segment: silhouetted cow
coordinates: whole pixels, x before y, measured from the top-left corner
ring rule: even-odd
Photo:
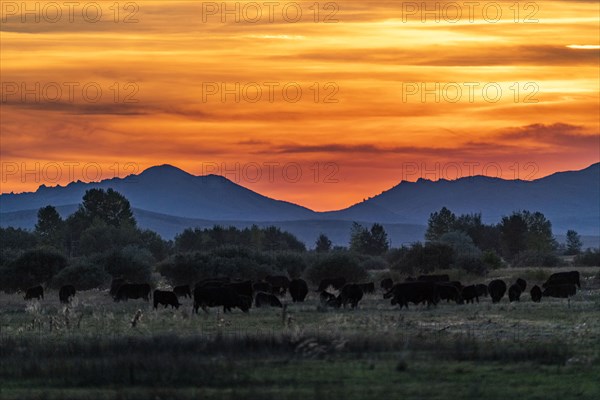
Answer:
[[[192,298],[190,286],[188,285],[179,285],[181,286],[176,286],[173,288],[173,292],[175,293],[177,297],[187,297]]]
[[[281,302],[276,295],[270,293],[258,292],[255,298],[255,306],[258,308],[267,306],[273,307],[277,307],[282,308],[283,306]]]
[[[546,287],[542,294],[544,297],[567,298],[575,295],[577,289],[575,284],[560,284],[558,285],[553,285]]]
[[[68,304],[70,302],[71,298],[75,296],[76,292],[75,286],[71,285],[65,285],[60,288],[59,293],[59,298],[60,302],[64,304]]]
[[[516,281],[517,286],[518,285],[521,290],[521,292],[525,292],[527,285],[526,281],[524,279],[520,278],[519,277]]]
[[[461,295],[464,301],[468,303],[474,303],[474,299],[478,304],[479,302],[479,296],[477,288],[475,285],[468,285],[470,286],[465,286],[462,290]]]
[[[233,282],[223,285],[225,286],[229,286],[233,288],[236,292],[238,295],[252,298],[254,294],[252,283],[252,282],[248,280],[248,281]]]
[[[359,284],[364,294],[370,293],[374,293],[375,289],[375,284],[372,282],[368,282],[370,283],[363,283]]]
[[[488,286],[488,290],[494,304],[500,301],[506,292],[507,288],[506,284],[503,280],[497,279],[496,280],[492,280]]]
[[[508,292],[509,302],[518,301],[520,301],[520,297],[522,292],[521,287],[517,282],[509,287]]]
[[[320,302],[325,305],[329,302],[337,298],[336,297],[336,296],[326,291],[322,291],[320,294]]]
[[[428,306],[435,305],[439,302],[439,296],[437,292],[437,285],[433,282],[414,281],[416,282],[407,282],[395,284],[389,292],[384,295],[384,298],[391,298],[391,305],[399,304],[401,309],[404,307],[408,308],[408,303],[411,302],[415,304],[423,303],[427,303]]]
[[[449,282],[450,278],[448,274],[443,274],[439,275],[420,275],[417,279],[418,281],[433,282]]]
[[[197,287],[214,286],[221,286],[225,284],[230,282],[230,278],[228,277],[217,277],[213,278],[210,278],[204,279],[198,282],[194,285],[194,289],[199,288]]]
[[[25,300],[34,299],[34,298],[39,300],[44,298],[44,291],[42,285],[37,285],[39,286],[32,287],[27,289],[24,298]]]
[[[445,300],[448,302],[452,300],[457,303],[461,303],[461,295],[458,289],[454,285],[438,283],[437,286],[437,292],[441,300]]]
[[[578,271],[572,271],[568,272],[561,272],[552,274],[548,279],[541,287],[545,288],[551,285],[573,284],[580,288],[580,275]]]
[[[489,295],[488,286],[484,284],[479,284],[475,285],[477,292],[478,297],[486,297]]]
[[[305,299],[308,293],[308,287],[307,282],[302,279],[294,279],[290,282],[289,291],[292,298],[293,302],[304,302]]]
[[[318,287],[317,292],[321,292],[328,289],[331,285],[335,290],[341,290],[344,286],[346,283],[346,279],[343,277],[338,277],[336,278],[326,278],[322,280],[321,281]]]
[[[194,296],[194,310],[197,314],[199,306],[203,308],[205,312],[208,312],[207,308],[222,306],[224,312],[230,311],[234,308],[239,308],[244,312],[248,312],[252,304],[252,297],[241,295],[238,294],[234,288],[229,285],[217,286],[206,285],[195,288],[193,296]]]
[[[150,297],[151,288],[149,284],[139,284],[125,283],[118,288],[117,293],[114,299],[117,302],[124,300],[126,301],[129,299],[138,299],[142,298],[146,301],[149,301]]]
[[[349,303],[352,309],[356,308],[358,304],[363,297],[363,292],[359,284],[346,284],[342,289],[338,297],[339,303],[344,307]]]
[[[271,284],[267,282],[261,281],[259,282],[253,283],[253,290],[256,292],[260,292],[271,293],[273,292],[273,288]]]
[[[179,303],[177,294],[173,291],[167,291],[155,290],[153,294],[153,303],[154,309],[157,309],[158,305],[164,305],[164,309],[168,306],[177,309],[181,304]],[[189,290],[189,285],[188,288]]]
[[[120,278],[113,278],[111,282],[111,285],[109,293],[111,297],[115,297],[120,286],[126,283],[127,283],[125,279],[118,277]]]
[[[380,281],[380,287],[386,292],[390,290],[393,287],[394,283],[392,279],[390,278],[386,278]]]
[[[542,292],[540,287],[536,285],[532,287],[532,288],[530,291],[530,295],[533,302],[540,302],[542,297]]]
[[[272,293],[279,295],[285,295],[289,287],[290,281],[287,276],[280,275],[276,275],[272,276],[270,275],[265,278],[265,281],[272,285]]]

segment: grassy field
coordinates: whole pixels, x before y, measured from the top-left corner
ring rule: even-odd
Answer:
[[[247,315],[238,310],[226,315],[213,308],[210,314],[192,314],[189,298],[179,310],[152,310],[151,304],[141,301],[114,303],[106,291],[79,292],[70,308],[59,305],[57,292],[47,291],[45,300],[25,303],[21,295],[0,294],[0,399],[305,399],[309,398],[350,399],[482,399],[504,399],[518,396],[524,399],[600,399],[600,270],[596,268],[578,268],[582,274],[582,290],[570,301],[544,298],[541,303],[531,303],[527,289],[520,303],[509,303],[506,298],[498,305],[486,298],[474,305],[441,304],[430,309],[420,306],[400,311],[381,298],[381,292],[367,296],[356,310],[324,310],[319,307],[317,294],[310,292],[308,301],[300,305],[290,304],[285,312],[279,309],[252,309]],[[528,288],[543,281],[551,271],[535,269],[506,269],[492,272],[483,282],[500,277],[512,282],[520,275],[528,281]],[[470,277],[458,277],[466,284]],[[136,313],[140,319],[132,327]]]

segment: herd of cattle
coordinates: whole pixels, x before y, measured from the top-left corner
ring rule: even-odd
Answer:
[[[179,298],[193,298],[193,309],[197,314],[199,307],[207,312],[209,307],[222,307],[225,313],[237,307],[246,313],[252,307],[283,307],[281,300],[289,292],[293,302],[304,302],[309,292],[308,284],[302,279],[290,279],[285,276],[267,276],[264,281],[257,282],[245,281],[233,281],[226,277],[203,280],[195,284],[192,291],[190,285],[175,286],[172,291],[156,290],[152,293],[153,305],[155,309],[160,305],[177,309],[181,305]],[[463,286],[459,281],[450,281],[450,276],[445,275],[423,275],[416,278],[407,278],[405,282],[395,283],[389,278],[383,279],[380,283],[384,299],[390,299],[390,304],[408,308],[409,303],[435,305],[444,300],[459,304],[479,302],[479,298],[490,296],[493,303],[499,303],[508,291],[509,302],[519,301],[527,286],[526,281],[520,278],[509,286],[501,279],[492,280],[489,284],[478,284]],[[349,306],[355,309],[366,293],[375,293],[375,283],[347,283],[344,277],[321,280],[318,289],[321,306],[337,308]],[[541,287],[534,285],[530,291],[531,301],[540,302],[543,297],[569,298],[575,294],[580,285],[580,275],[578,271],[553,273]],[[117,278],[112,281],[110,294],[116,302],[132,299],[143,299],[150,302],[152,288],[148,283],[133,283]],[[59,289],[59,299],[61,303],[69,303],[76,293],[75,286],[65,285]],[[43,286],[36,286],[26,290],[25,299],[43,299],[44,291]]]

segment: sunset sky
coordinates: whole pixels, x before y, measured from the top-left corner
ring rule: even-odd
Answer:
[[[342,209],[406,180],[448,178],[482,173],[505,178],[535,179],[557,171],[580,169],[600,160],[600,41],[599,6],[597,1],[479,2],[410,2],[370,0],[245,2],[159,1],[120,2],[117,16],[113,1],[82,2],[71,11],[64,5],[59,16],[49,1],[2,1],[0,147],[3,193],[36,190],[39,185],[126,175],[159,164],[172,164],[194,174],[219,173],[257,192],[319,210]],[[102,13],[99,22],[94,21],[98,4]],[[222,13],[221,4],[226,3],[230,13]],[[103,93],[94,101],[97,88]]]

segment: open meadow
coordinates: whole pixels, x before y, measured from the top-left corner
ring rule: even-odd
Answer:
[[[526,399],[600,399],[600,268],[580,268],[582,289],[568,303],[566,299],[543,298],[541,303],[532,303],[528,290],[535,284],[540,285],[554,269],[496,269],[484,279],[473,279],[473,283],[488,282],[497,276],[511,283],[518,277],[526,278],[528,287],[520,302],[509,303],[506,295],[498,305],[483,297],[479,304],[459,304],[442,302],[435,307],[415,306],[402,310],[383,299],[381,289],[363,298],[357,310],[322,308],[313,287],[305,303],[294,304],[286,297],[287,309],[271,308],[252,309],[246,314],[237,309],[227,314],[216,308],[193,315],[191,299],[183,299],[179,310],[165,309],[153,310],[152,304],[142,300],[114,303],[107,290],[78,292],[70,306],[60,305],[56,291],[46,291],[45,300],[24,302],[22,294],[0,294],[0,400],[47,399],[300,399],[315,398],[344,399]],[[453,277],[469,284],[470,277]]]

